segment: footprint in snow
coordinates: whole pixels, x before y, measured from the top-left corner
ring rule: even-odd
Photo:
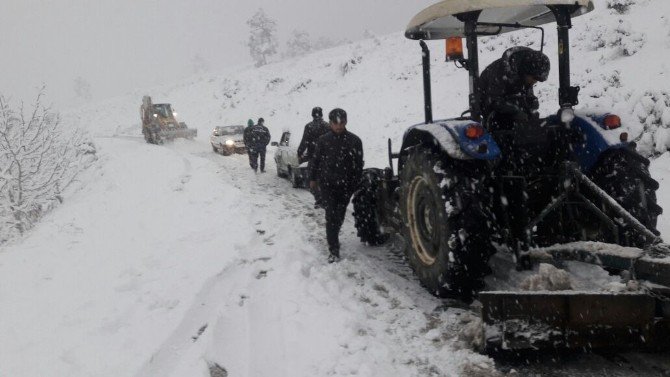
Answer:
[[[260,280],[261,279],[267,277],[267,275],[269,271],[265,270],[260,270],[256,276],[256,279]]]
[[[208,327],[208,324],[205,324],[199,328],[196,335],[195,335],[191,337],[193,342],[196,342]]]
[[[209,371],[210,377],[228,377],[228,373],[227,370],[216,363],[209,363],[208,368],[209,366]]]
[[[275,235],[273,234],[263,239],[263,242],[267,245],[271,246],[275,244],[274,243],[273,239]]]

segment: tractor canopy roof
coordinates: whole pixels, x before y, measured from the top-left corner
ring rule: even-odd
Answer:
[[[412,19],[406,30],[406,37],[412,39],[443,39],[451,37],[465,37],[464,23],[457,18],[459,14],[476,11],[481,11],[478,22],[489,23],[521,24],[527,26],[537,26],[555,21],[554,15],[547,6],[558,5],[572,5],[575,9],[571,17],[575,17],[589,12],[595,8],[591,0],[444,0],[423,10]],[[486,33],[503,33],[515,30],[515,28],[502,28],[487,26],[480,26],[477,30]]]

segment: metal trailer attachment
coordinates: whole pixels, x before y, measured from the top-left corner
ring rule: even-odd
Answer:
[[[670,307],[666,295],[665,300],[642,293],[624,293],[618,294],[578,292],[481,292],[478,299],[483,303],[482,317],[486,327],[486,344],[488,352],[518,350],[559,349],[571,349],[588,351],[595,349],[620,349],[633,348],[655,350],[670,348]]]
[[[549,213],[566,204],[569,197],[575,197],[587,204],[591,204],[597,212],[602,211],[579,192],[580,185],[600,199],[608,209],[624,220],[626,224],[644,236],[648,244],[645,250],[598,242],[577,242],[530,250],[524,255],[532,262],[558,262],[571,260],[598,265],[614,273],[627,272],[635,288],[634,292],[619,293],[566,291],[550,292],[480,292],[478,297],[482,304],[482,317],[486,327],[488,351],[530,350],[551,348],[558,349],[579,349],[586,350],[608,348],[670,349],[670,245],[662,244],[660,238],[643,225],[573,165],[566,162],[567,180],[575,180],[582,185],[571,184],[561,197],[549,205],[526,229],[530,238],[531,229]]]

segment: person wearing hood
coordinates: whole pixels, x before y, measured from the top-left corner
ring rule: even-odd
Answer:
[[[312,116],[313,120],[305,126],[302,138],[297,150],[299,163],[310,161],[314,153],[317,140],[322,136],[330,131],[328,123],[323,120],[323,111],[321,107],[314,107],[312,110]],[[311,191],[315,199],[315,207],[321,207],[322,205],[319,191],[318,188]]]
[[[533,91],[533,87],[538,81],[543,82],[547,80],[550,69],[550,62],[548,57],[541,52],[527,47],[513,47],[505,51],[502,57],[491,64],[483,71],[480,77],[481,105],[482,116],[485,125],[489,130],[504,129],[511,129],[517,123],[525,123],[530,119],[537,116],[537,111],[539,107],[539,102]]]
[[[322,136],[317,140],[314,152],[309,164],[310,189],[320,189],[325,212],[327,240],[330,254],[328,258],[329,263],[337,262],[340,258],[340,252],[339,233],[344,220],[348,204],[362,177],[363,165],[363,151],[361,139],[346,129],[347,121],[347,113],[342,109],[337,108],[330,112],[329,117],[331,131]]]
[[[244,129],[243,136],[243,140],[245,144],[246,147],[247,145],[247,150],[250,142],[249,135],[250,137],[250,130],[254,125],[254,123],[252,119],[249,119],[247,123],[247,127]]]
[[[260,169],[261,173],[265,173],[265,164],[266,150],[271,138],[268,128],[264,126],[264,118],[259,118],[257,123],[255,126],[252,120],[249,120],[248,125],[244,132],[244,140],[248,150],[250,166],[257,173],[259,166],[258,160],[260,156]]]

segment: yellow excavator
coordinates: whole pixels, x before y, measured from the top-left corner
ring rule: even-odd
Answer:
[[[192,139],[197,136],[197,130],[188,128],[185,123],[177,120],[177,114],[170,104],[153,104],[150,96],[143,96],[140,113],[142,124],[142,132],[147,143],[156,144],[162,144],[167,140],[172,140],[176,138],[183,138]]]

